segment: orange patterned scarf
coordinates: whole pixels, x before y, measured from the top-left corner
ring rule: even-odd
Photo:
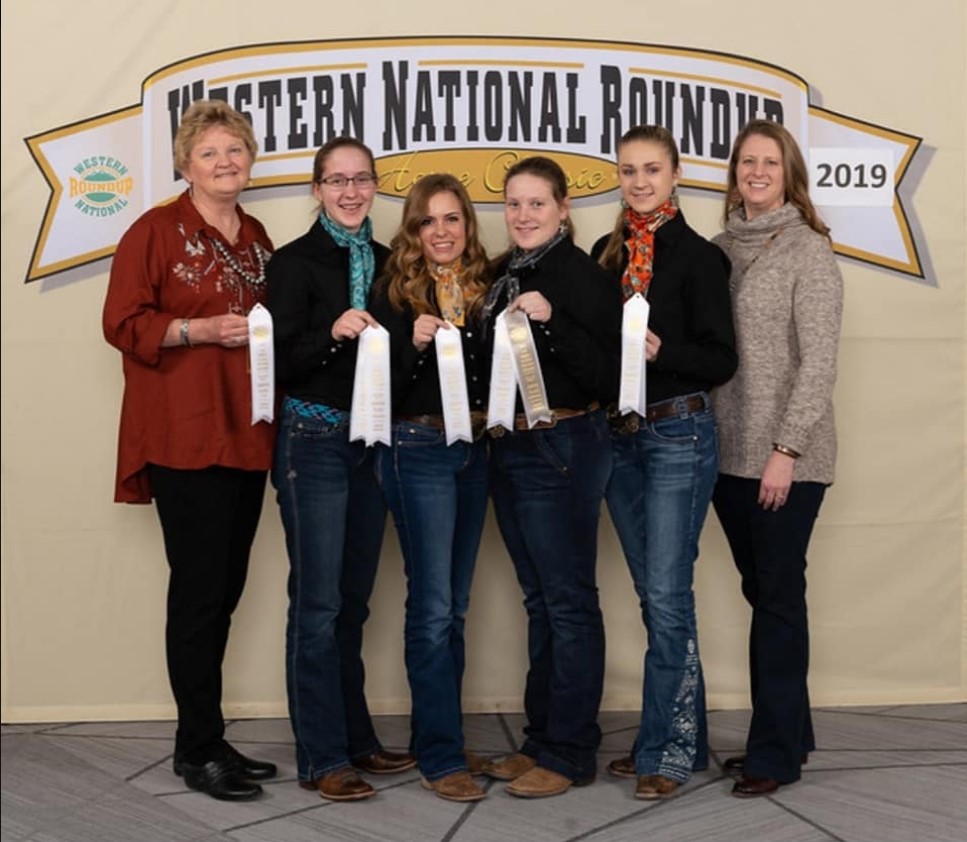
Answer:
[[[450,265],[432,265],[431,269],[435,282],[435,295],[442,318],[459,327],[464,326],[465,315],[463,290],[461,283],[464,271],[460,257]]]
[[[625,229],[628,235],[626,242],[628,253],[628,263],[622,278],[622,289],[624,300],[631,298],[634,294],[640,292],[645,298],[651,281],[654,255],[654,232],[663,224],[674,217],[678,212],[678,208],[669,200],[652,212],[645,214],[639,214],[630,208],[625,211]]]

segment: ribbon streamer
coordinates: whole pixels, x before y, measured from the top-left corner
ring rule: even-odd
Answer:
[[[352,399],[349,437],[351,442],[362,439],[367,447],[379,442],[389,446],[391,442],[391,398],[390,345],[388,332],[384,327],[368,325],[359,335],[357,356]]]
[[[273,331],[273,321],[270,312],[261,304],[256,304],[248,314],[248,325],[249,341],[248,345],[252,406],[251,422],[253,426],[261,421],[272,423],[274,419],[275,393],[275,377]]]
[[[646,361],[645,357],[646,337],[650,307],[646,299],[639,293],[635,293],[624,305],[622,323],[622,350],[621,375],[618,408],[621,416],[636,411],[641,417],[646,417]]]
[[[447,446],[459,440],[470,442],[473,441],[461,333],[458,328],[448,322],[452,326],[439,329],[436,333],[434,342],[436,353]]]
[[[488,403],[487,429],[500,426],[507,430],[514,430],[515,404],[517,384],[509,336],[504,321],[504,316],[502,312],[496,319],[494,325],[494,342]]]
[[[549,406],[540,363],[527,316],[520,310],[508,313],[505,309],[495,320],[495,344],[492,365],[490,400],[487,429],[500,425],[509,430],[514,429],[514,409],[515,387],[520,393],[528,428],[532,428],[539,422],[551,422],[554,416]]]

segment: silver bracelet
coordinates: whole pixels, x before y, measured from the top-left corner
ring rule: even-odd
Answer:
[[[179,333],[181,344],[186,347],[192,347],[189,334],[189,328],[190,320],[186,318],[181,320]]]
[[[801,454],[795,450],[779,443],[773,443],[773,450],[777,452],[795,459],[800,458]]]

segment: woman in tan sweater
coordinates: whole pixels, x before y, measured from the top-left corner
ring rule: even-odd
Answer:
[[[809,645],[805,589],[806,549],[826,488],[833,480],[836,444],[832,402],[842,305],[842,281],[826,228],[809,199],[807,169],[793,136],[779,124],[758,119],[749,123],[736,138],[729,165],[725,232],[716,239],[732,260],[731,288],[740,365],[734,378],[716,391],[714,401],[720,435],[720,474],[713,500],[742,580],[742,592],[753,609],[749,651],[753,712],[744,756],[727,759],[726,770],[741,773],[731,792],[739,798],[765,795],[800,778],[801,766],[815,747],[807,689]]]

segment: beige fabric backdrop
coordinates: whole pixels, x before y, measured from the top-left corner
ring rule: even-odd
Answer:
[[[530,4],[499,0],[475,7],[376,0],[329,17],[326,4],[296,0],[269,5],[244,1],[121,3],[92,0],[82,6],[58,0],[44,4],[5,4],[3,15],[2,146],[2,715],[4,721],[146,718],[172,715],[163,659],[164,559],[154,510],[111,504],[115,441],[121,380],[119,355],[102,341],[99,318],[109,261],[27,285],[22,283],[49,192],[22,141],[23,137],[136,103],[142,78],[174,60],[235,45],[316,38],[466,33],[615,39],[719,50],[773,63],[804,77],[813,88],[813,101],[836,111],[925,138],[908,181],[916,186],[908,206],[923,235],[923,255],[938,287],[843,259],[846,309],[837,400],[841,446],[838,481],[829,494],[813,541],[809,579],[813,642],[812,692],[816,704],[928,702],[967,699],[967,559],[965,548],[965,244],[966,22],[962,0],[919,0],[915,20],[903,6],[821,0],[787,11],[746,0],[729,3],[602,0],[593,7],[571,0]],[[224,697],[230,715],[284,715],[283,648],[286,562],[277,508],[269,496],[256,544],[249,583],[231,636]],[[465,700],[469,710],[520,709],[525,664],[524,614],[512,571],[492,522],[486,533],[472,595]],[[748,615],[715,518],[706,527],[697,581],[701,641],[712,707],[746,705],[745,641]],[[608,633],[606,708],[638,706],[643,640],[636,602],[610,523],[601,534],[600,579]],[[404,583],[395,535],[390,527],[366,642],[370,697],[377,712],[403,711],[408,705],[401,641]],[[280,244],[303,232],[312,206],[305,190],[256,191],[244,201]],[[692,224],[709,236],[717,230],[721,203],[708,194],[687,192],[682,202]],[[611,225],[613,204],[578,210],[579,241],[586,246]],[[391,235],[400,206],[377,199],[376,231],[384,241]],[[495,250],[504,244],[501,215],[484,213],[486,241]]]

